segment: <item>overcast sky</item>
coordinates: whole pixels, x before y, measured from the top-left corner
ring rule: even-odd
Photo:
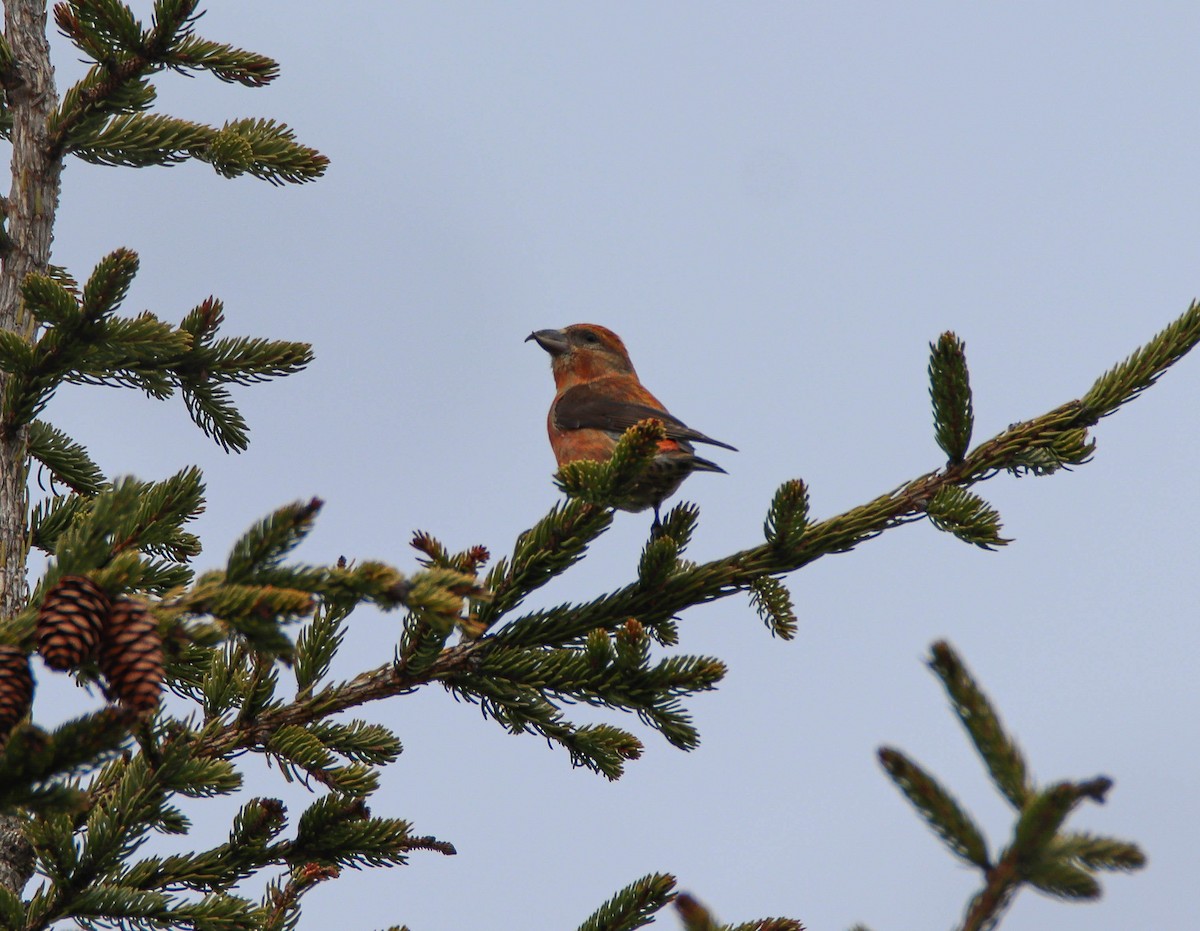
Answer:
[[[200,33],[277,57],[284,73],[263,92],[165,74],[159,84],[164,111],[201,120],[273,115],[333,159],[326,179],[302,189],[220,179],[205,165],[138,171],[71,165],[66,176],[54,257],[81,276],[119,245],[139,251],[143,268],[125,308],[177,318],[211,292],[226,300],[229,332],[312,341],[318,359],[306,374],[238,394],[253,431],[250,452],[229,458],[189,424],[181,405],[88,388],[61,394],[46,416],[90,447],[108,473],[157,479],[200,462],[210,489],[199,567],[217,566],[242,530],[279,504],[319,494],[329,503],[301,559],[383,558],[411,571],[410,532],[425,528],[456,549],[482,542],[498,556],[558,498],[543,422],[553,391],[546,354],[522,340],[533,329],[596,321],[622,334],[645,383],[688,423],[741,449],[718,457],[730,474],[694,476],[683,490],[702,510],[690,557],[704,560],[756,543],[773,489],[792,476],[810,483],[814,515],[833,516],[940,464],[926,392],[927,344],[948,328],[966,339],[980,439],[1069,400],[1181,312],[1200,291],[1200,10],[1194,3],[1120,4],[807,3],[339,3],[211,0]],[[371,807],[458,846],[457,858],[417,853],[409,867],[350,875],[312,893],[301,928],[572,929],[618,888],[652,870],[668,871],[726,922],[786,914],[819,931],[865,923],[875,931],[951,927],[979,880],[945,852],[874,762],[878,745],[898,746],[933,770],[985,826],[993,851],[1008,841],[1012,822],[922,660],[935,638],[950,639],[993,698],[1041,781],[1111,775],[1109,804],[1082,808],[1070,826],[1137,840],[1150,857],[1144,873],[1104,876],[1101,903],[1071,906],[1023,892],[1003,925],[1007,931],[1200,927],[1195,830],[1199,817],[1197,570],[1200,357],[1185,359],[1142,398],[1099,426],[1095,462],[1046,479],[1000,477],[977,488],[1001,511],[1012,546],[987,554],[923,524],[902,528],[790,577],[801,627],[794,643],[774,641],[741,596],[684,615],[681,651],[721,656],[731,669],[720,689],[691,703],[704,743],[687,755],[619,716],[647,741],[647,754],[613,785],[530,737],[512,737],[436,688],[364,711],[395,729],[406,746]],[[530,604],[586,599],[630,581],[651,516],[621,514],[587,559]],[[335,672],[349,676],[392,655],[399,618],[359,612]],[[237,802],[193,807],[200,828],[160,852],[220,842]],[[39,722],[79,713],[82,695],[42,674]],[[303,792],[256,768],[247,790],[306,805]],[[69,49],[59,48],[60,91],[79,70]]]

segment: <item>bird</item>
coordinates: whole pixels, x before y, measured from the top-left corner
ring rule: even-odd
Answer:
[[[615,505],[623,510],[637,513],[653,506],[655,516],[652,533],[661,530],[660,506],[693,471],[726,473],[724,468],[709,460],[695,455],[693,443],[707,444],[733,451],[737,448],[693,429],[676,417],[641,383],[623,341],[615,332],[596,324],[581,323],[558,329],[543,329],[532,332],[525,341],[534,341],[549,353],[557,391],[547,417],[548,437],[559,467],[578,460],[608,460],[624,431],[649,417],[661,421],[666,434],[644,476]]]

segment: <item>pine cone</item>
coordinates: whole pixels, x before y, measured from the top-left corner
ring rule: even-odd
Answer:
[[[34,689],[34,685],[27,654],[19,648],[9,645],[0,645],[0,746],[13,728],[24,716],[30,707]]]
[[[126,598],[120,598],[113,604],[100,649],[99,665],[110,685],[123,704],[138,712],[153,711],[158,705],[162,689],[163,671],[163,655],[162,642],[155,619],[142,603]]]
[[[40,609],[36,630],[39,652],[49,668],[61,671],[77,666],[93,656],[111,606],[109,598],[87,577],[70,575],[62,577],[47,593]]]

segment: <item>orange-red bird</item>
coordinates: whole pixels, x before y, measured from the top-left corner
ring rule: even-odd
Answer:
[[[656,528],[660,526],[659,507],[693,471],[726,472],[719,465],[695,455],[693,443],[705,443],[736,451],[735,447],[696,431],[668,412],[663,404],[642,385],[621,339],[607,328],[593,324],[575,324],[560,330],[546,329],[533,332],[525,341],[534,340],[550,354],[557,391],[547,421],[550,443],[559,466],[578,460],[607,460],[624,430],[647,418],[656,418],[663,423],[667,437],[659,442],[659,450],[643,479],[616,505],[622,509],[635,512],[654,507]]]

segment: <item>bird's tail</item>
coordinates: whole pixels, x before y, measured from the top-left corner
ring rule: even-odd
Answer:
[[[709,460],[699,457],[694,456],[688,461],[693,471],[707,471],[727,474],[726,470],[721,467],[717,464]]]

